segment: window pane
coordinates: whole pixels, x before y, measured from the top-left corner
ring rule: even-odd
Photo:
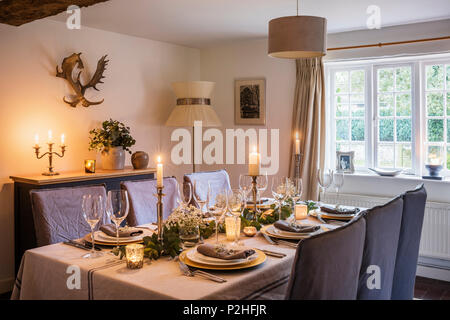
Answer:
[[[364,132],[364,120],[357,120],[353,119],[352,122],[352,126],[351,131],[352,141],[364,141]]]
[[[446,68],[446,80],[447,84],[446,89],[449,90],[450,90],[450,65],[447,65]]]
[[[363,104],[352,104],[351,106],[351,110],[352,116],[363,117],[365,114],[365,105]]]
[[[443,154],[443,148],[440,146],[428,146],[427,151],[427,158],[425,162],[426,164],[430,163],[430,159],[436,159],[436,158],[441,160],[444,159]]]
[[[336,106],[336,117],[345,117],[349,115],[349,106],[346,104],[339,104],[337,105]]]
[[[362,167],[365,166],[365,147],[364,143],[355,143],[350,146],[350,151],[354,151],[355,152],[354,165],[358,167]]]
[[[427,115],[430,116],[443,116],[444,114],[444,97],[442,93],[427,93],[426,97],[427,103]]]
[[[411,95],[409,94],[397,94],[396,97],[396,115],[399,116],[410,116],[411,114]]]
[[[388,68],[386,69],[379,69],[378,72],[378,91],[382,92],[385,91],[393,91],[394,89],[394,75],[393,70],[392,68]]]
[[[347,143],[338,142],[337,144],[336,142],[336,151],[341,151],[345,152],[350,151],[349,144]]]
[[[450,146],[448,146],[447,149],[447,169],[449,169],[450,171]]]
[[[365,79],[364,78],[365,74],[364,70],[356,70],[351,72],[351,92],[354,93],[360,92],[364,92]]]
[[[392,94],[379,94],[378,97],[378,102],[379,116],[392,116],[394,115],[394,111],[393,96]]]
[[[394,139],[394,120],[392,119],[380,119],[379,122],[379,141],[393,141]]]
[[[433,142],[443,142],[444,128],[444,120],[438,119],[428,119],[428,141]]]
[[[336,140],[349,140],[349,120],[344,119],[342,120],[336,120]]]
[[[396,153],[395,151],[396,159],[396,167],[403,168],[411,168],[412,166],[412,149],[410,144],[399,144],[397,145],[396,146]]]
[[[336,93],[348,92],[349,91],[348,84],[349,84],[348,73],[347,71],[342,71],[344,72],[336,72],[335,75],[335,79]]]
[[[443,89],[444,83],[444,69],[443,65],[429,65],[427,66],[426,67],[426,88],[429,90],[439,89]]]
[[[448,92],[447,95],[447,116],[450,116],[450,92]]]
[[[348,94],[344,94],[346,95],[336,95],[336,96],[335,100],[336,104],[348,104],[349,102],[349,98]]]
[[[411,88],[411,67],[402,67],[396,69],[396,91],[409,91]]]
[[[392,145],[379,145],[378,150],[378,166],[381,167],[386,167],[390,168],[394,167],[394,146]]]
[[[450,119],[447,119],[447,143],[450,143]]]
[[[396,127],[397,141],[404,142],[410,142],[411,140],[411,119],[397,119],[396,122]]]
[[[353,94],[351,95],[350,96],[350,103],[355,104],[364,104],[364,95],[360,94]]]

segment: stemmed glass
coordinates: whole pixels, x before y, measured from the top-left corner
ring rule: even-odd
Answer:
[[[226,210],[227,204],[227,199],[225,190],[221,190],[221,191],[217,193],[215,199],[211,200],[208,207],[208,211],[212,214],[215,219],[216,231],[215,236],[216,234],[216,244],[218,244],[219,243],[218,238],[218,233],[219,223],[222,217]]]
[[[334,185],[336,189],[337,197],[337,201],[336,206],[340,205],[339,204],[339,192],[342,187],[344,184],[344,173],[341,171],[337,171],[334,175]]]
[[[279,220],[282,220],[282,213],[281,206],[282,208],[282,203],[286,198],[288,194],[287,185],[287,178],[285,177],[279,178],[281,177],[273,177],[272,180],[272,194],[274,198],[278,204],[279,214]]]
[[[204,212],[204,208],[208,201],[208,198],[210,194],[210,188],[209,184],[206,185],[205,183],[197,180],[195,182],[194,180],[194,185],[193,196],[196,201],[200,206],[200,209],[203,214]]]
[[[101,256],[103,254],[100,252],[95,252],[95,241],[94,230],[99,221],[101,220],[105,209],[104,206],[104,198],[100,195],[94,195],[88,194],[83,196],[82,201],[82,208],[83,216],[86,221],[89,225],[91,229],[92,247],[90,252],[83,256],[83,258],[96,258]]]
[[[266,171],[264,174],[257,177],[256,181],[256,185],[258,193],[257,197],[258,199],[258,204],[261,199],[261,195],[266,191],[268,184],[268,176]],[[258,214],[261,210],[258,209]]]
[[[240,232],[240,223],[238,223],[239,220],[246,206],[246,198],[242,191],[238,189],[233,189],[227,192],[227,196],[228,210],[234,215],[235,219],[235,224],[236,228],[235,229],[236,231],[235,240],[232,245],[239,245],[239,241],[238,243]]]
[[[302,179],[300,178],[295,178],[293,181],[293,194],[291,195],[294,202],[294,205],[299,201],[302,195],[303,189]]]
[[[116,248],[119,249],[119,230],[120,224],[124,221],[128,214],[129,209],[129,205],[128,194],[126,190],[112,190],[108,192],[107,197],[107,201],[106,210],[111,220],[116,226],[116,236],[117,240],[116,244],[117,244]]]
[[[252,177],[248,175],[244,174],[240,174],[239,179],[239,188],[244,195],[245,195],[246,199],[249,199],[250,194],[252,190]]]
[[[191,183],[181,184],[177,182],[177,191],[178,195],[177,200],[179,206],[183,209],[185,209],[189,204],[192,198],[192,187]]]
[[[324,195],[327,188],[332,184],[333,180],[333,170],[329,169],[325,169],[323,170],[319,168],[317,172],[317,177],[319,185],[321,188]]]

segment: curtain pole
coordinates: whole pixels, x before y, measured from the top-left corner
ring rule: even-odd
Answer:
[[[395,45],[407,44],[423,42],[436,41],[445,40],[449,40],[450,36],[443,36],[445,37],[428,38],[412,40],[401,41],[391,42],[372,44],[360,45],[352,46],[348,46],[331,48],[327,48],[327,51],[334,51],[341,50],[356,49],[374,47],[379,47]]]

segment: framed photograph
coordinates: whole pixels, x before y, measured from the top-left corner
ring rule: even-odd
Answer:
[[[349,173],[354,173],[354,151],[345,152],[337,151],[336,154],[336,169],[338,172]]]
[[[265,125],[266,117],[265,81],[265,79],[249,79],[245,80],[235,80],[235,124],[242,125]]]

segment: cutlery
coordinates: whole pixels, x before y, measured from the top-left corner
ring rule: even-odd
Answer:
[[[184,263],[180,260],[179,261],[179,265],[180,269],[184,275],[191,277],[197,275],[209,280],[220,283],[224,283],[228,280],[222,278],[200,270],[192,270]]]
[[[280,258],[286,257],[286,254],[278,252],[271,251],[263,249],[257,249],[265,253],[266,255],[275,257]]]
[[[67,240],[66,242],[68,242],[74,244],[74,246],[81,246],[85,248],[90,249],[92,248],[92,243],[89,242],[85,240],[82,241],[82,243],[79,242],[68,238],[65,236],[61,234],[59,234],[57,235]],[[101,251],[102,250],[99,246],[95,245],[94,249],[97,251]],[[69,243],[64,243],[67,244]]]
[[[297,248],[298,244],[296,243],[291,242],[279,239],[276,239],[272,238],[266,234],[262,233],[265,239],[270,243],[274,245],[278,245],[280,244],[288,246],[293,248]]]
[[[271,238],[266,234],[262,232],[261,232],[263,236],[269,243],[273,245],[277,245],[277,243]]]
[[[90,251],[90,248],[88,248],[81,244],[74,242],[69,241],[65,241],[61,243],[74,247],[85,250]]]

